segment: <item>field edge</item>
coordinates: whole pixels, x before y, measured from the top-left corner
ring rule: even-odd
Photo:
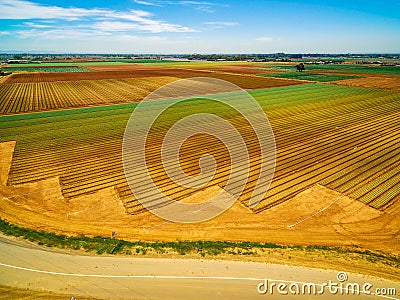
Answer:
[[[216,241],[183,241],[177,240],[173,242],[149,242],[143,241],[133,242],[107,237],[90,237],[82,235],[76,237],[56,234],[51,232],[33,230],[14,225],[0,218],[0,239],[8,240],[12,243],[25,247],[32,247],[47,251],[76,255],[103,256],[159,258],[216,260],[254,262],[304,267],[316,269],[343,271],[396,281],[400,281],[400,257],[387,253],[361,249],[355,246],[341,247],[334,247],[317,245],[311,246],[289,245],[282,245],[271,243]],[[56,244],[61,240],[66,243]]]

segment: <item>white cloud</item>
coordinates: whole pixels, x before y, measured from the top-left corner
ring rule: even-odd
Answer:
[[[214,2],[200,1],[195,1],[183,0],[181,1],[165,1],[166,4],[174,5],[189,6],[193,7],[197,10],[203,11],[209,13],[213,13],[216,11],[216,7],[228,7],[229,5]]]
[[[222,22],[205,22],[204,24],[208,25],[212,25],[225,27],[228,26],[236,26],[241,25],[237,22],[226,22],[220,21]]]
[[[162,5],[152,2],[145,1],[135,0],[134,1],[135,3],[143,5],[151,6],[155,6],[162,7]]]
[[[142,36],[124,33],[110,34],[112,33],[105,32],[98,30],[77,30],[73,28],[67,28],[63,29],[59,29],[44,31],[34,29],[28,30],[21,30],[16,33],[22,38],[39,38],[43,40],[59,40],[66,41],[64,40],[79,41],[97,41],[118,42],[141,41],[162,42],[167,40],[167,37],[163,36],[157,36],[153,35],[149,36]]]
[[[195,32],[192,28],[177,25],[169,24],[157,21],[152,22],[140,23],[131,22],[111,21],[105,21],[103,22],[99,22],[93,25],[93,28],[103,31],[110,32],[118,32],[135,30],[136,31],[145,31],[153,33],[172,32]]]
[[[236,22],[216,21],[212,22],[205,22],[202,24],[207,25],[207,29],[211,30],[224,28],[227,27],[238,26],[241,24],[237,22]]]
[[[68,28],[63,29],[43,30],[32,29],[28,30],[20,30],[15,32],[21,39],[33,38],[37,39],[38,38],[45,40],[56,40],[75,39],[73,40],[87,39],[95,36],[98,38],[103,37],[108,34],[99,31],[87,30],[79,30]]]
[[[79,17],[92,16],[103,14],[107,11],[105,10],[93,9],[71,8],[65,8],[54,6],[46,6],[34,3],[29,1],[19,0],[0,0],[0,19],[61,19],[74,20]]]
[[[196,7],[196,10],[198,10],[209,13],[215,13],[216,10],[211,8],[212,7],[206,6],[200,6]]]
[[[111,12],[107,14],[106,15],[106,19],[113,19],[116,21],[128,21],[135,22],[143,24],[152,24],[156,22],[163,22],[151,19],[154,16],[149,12],[141,10],[131,10],[128,12]]]
[[[84,33],[94,30],[109,32],[132,31],[156,33],[167,32],[172,32],[176,33],[181,32],[195,32],[197,31],[189,27],[177,24],[172,24],[162,20],[157,20],[152,13],[142,10],[117,11],[106,9],[97,9],[67,8],[55,6],[46,6],[23,0],[0,0],[0,19],[26,20],[33,19],[40,19],[40,22],[25,22],[18,26],[22,26],[37,30],[33,32],[26,30],[16,32],[22,37],[33,35],[47,36],[61,31],[66,32],[65,27],[72,26],[79,29]],[[52,27],[41,23],[52,20],[58,20]],[[59,21],[68,21],[63,23]]]
[[[266,42],[271,42],[273,39],[270,37],[260,37],[255,39],[257,40],[255,41]]]
[[[42,24],[40,24],[32,22],[24,22],[23,25],[26,26],[33,28],[49,28],[53,27],[53,26]]]
[[[106,15],[112,20],[100,22],[95,23],[93,26],[94,28],[106,31],[127,31],[131,30],[144,31],[155,33],[168,32],[197,32],[193,29],[183,25],[172,24],[159,20],[152,19],[153,15],[148,12],[140,10],[132,10],[126,13],[118,12],[114,12]]]

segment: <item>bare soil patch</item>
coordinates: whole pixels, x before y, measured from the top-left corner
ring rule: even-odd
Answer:
[[[72,235],[80,234],[109,236],[113,230],[117,233],[117,237],[129,240],[165,241],[184,240],[219,240],[269,242],[281,244],[298,245],[356,246],[377,251],[389,252],[398,255],[400,251],[399,235],[400,221],[398,217],[400,206],[397,200],[386,212],[380,212],[330,189],[317,185],[299,194],[290,200],[268,210],[256,214],[237,202],[223,214],[211,220],[195,224],[172,223],[159,218],[148,212],[137,215],[125,214],[122,204],[113,188],[108,189],[67,200],[63,198],[57,178],[15,186],[5,186],[13,149],[13,143],[2,143],[0,147],[0,173],[2,177],[0,188],[1,201],[0,217],[8,221],[28,228],[39,229]],[[199,197],[216,192],[217,186],[210,191],[196,195]],[[316,216],[299,223],[313,214]],[[321,213],[317,213],[328,206],[330,207]]]

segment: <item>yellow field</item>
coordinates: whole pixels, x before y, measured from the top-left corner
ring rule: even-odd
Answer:
[[[0,84],[0,114],[44,110],[48,110],[62,108],[79,107],[93,105],[127,102],[132,102],[141,100],[153,91],[161,86],[179,79],[175,77],[150,77],[148,78],[114,79],[106,80],[91,80],[26,83]]]

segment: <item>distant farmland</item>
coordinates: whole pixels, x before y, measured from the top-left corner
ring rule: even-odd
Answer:
[[[238,74],[216,73],[209,71],[200,71],[177,68],[168,68],[124,65],[120,66],[113,65],[93,67],[93,72],[28,72],[16,73],[8,76],[0,86],[0,114],[25,112],[87,106],[99,104],[136,102],[141,100],[154,90],[168,83],[182,78],[199,77],[211,77],[229,81],[245,89],[258,89],[271,87],[288,86],[305,82],[275,78],[265,78],[253,76],[246,76]],[[29,69],[34,67],[26,68],[21,67],[17,70]],[[53,66],[48,70],[57,68]]]

